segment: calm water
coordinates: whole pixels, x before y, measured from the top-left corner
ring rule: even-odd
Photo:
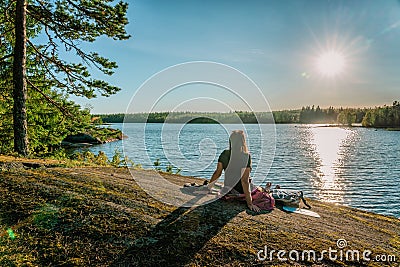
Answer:
[[[252,176],[256,184],[264,185],[267,180],[286,188],[303,190],[307,197],[338,203],[378,213],[400,217],[400,132],[359,128],[322,127],[315,125],[244,125],[253,162]],[[171,164],[182,169],[181,174],[199,177],[210,178],[216,166],[219,154],[228,147],[228,138],[230,131],[242,126],[234,125],[215,125],[193,124],[182,125],[176,124],[114,124],[109,127],[122,129],[129,138],[125,140],[93,147],[89,149],[96,154],[100,149],[111,157],[116,149],[123,150],[136,163],[141,163],[144,168],[153,168],[153,162],[159,159],[162,169]]]

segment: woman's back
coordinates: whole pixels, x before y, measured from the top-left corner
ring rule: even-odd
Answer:
[[[224,150],[219,157],[218,162],[221,162],[225,171],[224,186],[228,191],[234,189],[240,193],[244,192],[241,182],[241,178],[245,168],[251,168],[251,157],[249,153],[240,151]]]

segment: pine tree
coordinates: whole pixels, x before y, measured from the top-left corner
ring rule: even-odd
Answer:
[[[27,118],[26,107],[27,92],[26,81],[26,29],[26,4],[25,0],[16,0],[15,17],[15,36],[13,68],[13,77],[14,85],[13,96],[14,102],[13,111],[14,133],[14,150],[24,156],[28,154]]]
[[[81,43],[91,43],[101,36],[106,36],[118,41],[130,38],[125,31],[125,27],[128,23],[126,16],[128,4],[121,2],[114,4],[112,0],[54,0],[50,1],[40,0],[5,0],[2,5],[2,9],[7,11],[0,15],[4,21],[14,26],[14,37],[5,45],[13,47],[12,54],[0,55],[2,64],[8,60],[13,60],[13,103],[14,150],[22,155],[27,155],[29,151],[28,146],[27,111],[26,107],[27,95],[27,89],[36,91],[52,104],[57,105],[52,96],[43,91],[34,80],[30,78],[36,76],[35,71],[44,71],[46,80],[55,88],[66,93],[91,98],[96,96],[95,92],[99,92],[104,96],[110,96],[121,89],[104,81],[93,78],[88,70],[87,66],[94,66],[106,75],[112,75],[117,64],[105,58],[94,52],[86,52],[81,47]],[[82,63],[71,63],[62,59],[59,54],[64,51],[73,52],[82,59]],[[31,70],[26,69],[26,53],[27,49],[32,50],[32,54],[36,61],[36,67]],[[47,42],[43,44],[36,44],[32,39],[39,34],[47,37]],[[8,33],[10,29],[2,29],[2,35]],[[26,32],[34,32],[33,36],[28,36]],[[2,39],[3,43],[7,41],[6,37]]]

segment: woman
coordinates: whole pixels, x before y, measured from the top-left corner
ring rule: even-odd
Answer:
[[[214,184],[221,175],[223,170],[225,171],[224,186],[223,190],[225,194],[229,192],[243,194],[245,194],[246,203],[250,210],[259,212],[260,208],[254,205],[253,206],[250,185],[251,157],[246,144],[244,132],[241,130],[236,130],[231,133],[229,140],[230,148],[229,150],[224,150],[219,157],[216,170],[214,172],[209,183],[208,188],[211,189]]]

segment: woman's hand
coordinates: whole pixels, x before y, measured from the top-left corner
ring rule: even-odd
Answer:
[[[207,185],[207,189],[211,192],[216,181],[212,181],[214,182],[209,182]]]
[[[217,181],[218,179],[221,175],[223,170],[223,166],[221,162],[218,162],[217,165],[217,167],[212,176],[210,180],[207,185],[207,189],[211,192],[214,185]]]
[[[248,208],[253,211],[258,212],[262,211],[261,210],[260,208],[253,204],[249,204],[251,205],[248,205]]]

